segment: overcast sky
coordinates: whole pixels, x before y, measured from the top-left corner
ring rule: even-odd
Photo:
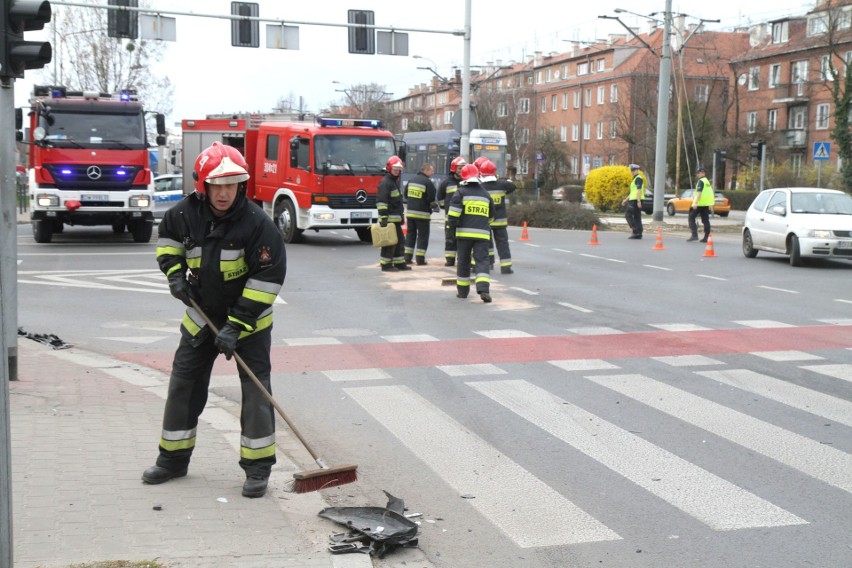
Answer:
[[[409,56],[348,54],[347,30],[342,27],[299,25],[299,50],[266,49],[266,24],[261,22],[260,48],[231,48],[229,20],[176,15],[177,41],[170,44],[159,71],[168,75],[175,87],[174,113],[168,117],[170,125],[182,118],[202,118],[207,113],[269,111],[280,97],[302,97],[307,111],[316,111],[345,98],[338,90],[363,83],[382,85],[396,97],[403,97],[411,86],[431,81],[432,73],[417,67],[429,66],[445,77],[463,63],[464,42],[462,37],[446,33],[408,32]],[[539,0],[512,2],[472,0],[471,66],[522,60],[535,52],[565,52],[571,47],[567,40],[589,41],[625,31],[617,21],[599,19],[600,15],[615,16],[616,7],[661,18],[666,6],[665,0],[599,0],[595,2]],[[258,0],[261,17],[297,22],[346,24],[348,9],[374,10],[376,25],[448,32],[465,28],[465,0],[433,0],[425,2],[408,2],[397,0],[316,0],[304,2]],[[789,14],[801,15],[813,7],[815,0],[718,0],[714,2],[672,0],[672,13],[687,13],[687,23],[696,23],[701,19],[722,21],[706,24],[708,29],[717,30],[784,17]],[[150,5],[164,10],[212,14],[230,14],[230,0],[150,0]],[[15,81],[16,105],[25,105],[32,84],[44,82],[38,72],[28,71],[26,79]],[[622,12],[621,19],[629,25],[648,30],[648,21]]]

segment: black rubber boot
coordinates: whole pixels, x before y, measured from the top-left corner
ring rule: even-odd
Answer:
[[[502,266],[501,269],[501,274],[513,274],[514,272],[511,266]]]
[[[488,292],[482,292],[479,294],[481,299],[484,303],[490,303],[492,302],[492,298]]]
[[[250,498],[258,498],[265,495],[268,485],[268,477],[265,477],[254,475],[247,477],[242,490],[242,496]]]
[[[699,241],[697,234],[692,234],[687,240],[687,242]]]
[[[155,465],[145,470],[142,475],[143,482],[150,484],[160,484],[175,478],[183,477],[187,475],[187,468],[176,470],[171,470]]]
[[[381,270],[384,271],[389,271],[393,272],[397,271],[397,267],[391,264],[384,264],[382,265],[381,266]]]

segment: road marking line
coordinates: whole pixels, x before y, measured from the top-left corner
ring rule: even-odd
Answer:
[[[548,361],[548,363],[567,371],[587,371],[600,370],[619,369],[620,367],[601,359],[579,359],[575,360],[554,360]]]
[[[589,376],[585,378],[690,424],[804,473],[833,486],[852,493],[852,456],[826,445],[689,393],[638,374],[630,375]]]
[[[823,319],[815,320],[820,322],[832,325],[847,326],[852,326],[852,319],[844,319]]]
[[[793,325],[771,320],[741,320],[732,322],[746,327],[763,329],[782,328],[787,328],[796,327]]]
[[[541,245],[525,242],[524,245],[535,248],[540,248],[541,246]]]
[[[772,291],[776,291],[785,293],[794,294],[798,294],[799,292],[797,291],[786,289],[768,286],[762,285],[758,285],[757,288],[760,288]]]
[[[586,253],[581,253],[580,256],[601,260],[604,260],[612,262],[621,263],[623,264],[627,262],[623,260],[604,257],[596,255],[594,255]]]
[[[554,251],[567,253],[572,254],[573,254],[573,251],[563,249],[555,248]]]
[[[471,387],[635,484],[712,528],[721,531],[748,528],[808,524],[804,520],[689,462],[528,382],[519,380],[467,383]]]
[[[382,369],[374,368],[370,369],[358,369],[322,371],[322,374],[326,376],[329,380],[334,382],[368,380],[381,380],[392,379],[391,375]]]
[[[473,333],[488,338],[496,339],[507,338],[536,337],[533,335],[519,330],[511,329],[504,329],[500,330],[480,330],[482,331],[473,330]]]
[[[537,292],[518,287],[509,287],[510,290],[514,290],[530,296],[536,296],[541,295]]]
[[[417,394],[402,385],[366,388],[347,388],[343,390],[403,443],[417,457],[460,494],[471,494],[476,498],[464,501],[494,524],[518,546],[525,548],[617,540],[621,537],[536,477]]]
[[[852,382],[852,365],[848,364],[833,364],[831,365],[823,365],[803,366],[800,368],[846,381]]]
[[[654,327],[665,331],[674,332],[703,331],[710,331],[710,328],[708,328],[694,324],[682,323],[674,323],[670,324],[649,324],[650,327]]]
[[[670,268],[653,265],[651,265],[645,264],[644,267],[660,270],[667,271],[671,271],[674,269]]]
[[[838,302],[852,304],[852,301],[843,299],[835,299],[836,302]]]
[[[776,351],[752,352],[751,355],[778,362],[815,360],[822,360],[822,357],[812,354],[794,350],[789,350],[785,351]]]
[[[720,281],[726,281],[729,280],[725,278],[708,275],[702,274],[698,274],[695,276],[702,278],[710,279]]]
[[[507,374],[506,371],[492,364],[472,364],[468,365],[457,365],[437,366],[436,368],[450,376],[455,377],[468,376],[491,375],[498,375]]]
[[[759,373],[749,370],[738,369],[734,370],[695,372],[697,374],[720,382],[747,392],[753,393],[808,413],[818,415],[848,426],[852,426],[852,402],[844,400]]]
[[[623,334],[623,331],[608,327],[602,326],[598,327],[569,328],[568,327],[567,331],[575,334],[584,336],[603,335],[612,335]]]
[[[291,346],[325,345],[337,345],[341,344],[341,341],[335,338],[319,337],[310,337],[306,338],[294,338],[284,339],[283,341],[286,345]]]
[[[559,302],[558,305],[581,312],[582,313],[593,313],[593,311],[589,309],[578,306],[568,303],[563,302]]]
[[[440,341],[433,336],[426,334],[411,334],[409,335],[395,335],[381,336],[382,339],[391,343],[421,342],[427,342]]]
[[[676,367],[699,366],[722,365],[726,363],[701,355],[686,355],[682,356],[674,356],[652,357],[652,359],[665,364]]]

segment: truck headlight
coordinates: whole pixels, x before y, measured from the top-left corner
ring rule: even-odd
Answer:
[[[132,196],[129,201],[130,206],[133,207],[146,208],[150,206],[150,200],[149,196],[143,195],[138,195],[136,196]]]
[[[37,204],[41,207],[59,207],[59,197],[55,195],[49,194],[40,194],[36,196],[36,200]]]

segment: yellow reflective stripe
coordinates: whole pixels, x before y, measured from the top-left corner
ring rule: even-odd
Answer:
[[[275,455],[275,444],[257,449],[253,449],[241,446],[240,453],[241,458],[248,459],[259,459],[271,457]]]
[[[241,338],[255,330],[252,326],[233,316],[229,315],[227,319],[230,322],[234,324],[242,329],[240,337]]]
[[[168,276],[172,274],[174,272],[183,269],[183,265],[180,263],[178,263],[173,266],[167,270],[166,275]]]
[[[244,258],[240,258],[232,261],[220,260],[220,270],[225,281],[233,280],[239,278],[248,272],[248,266]]]
[[[471,228],[459,228],[456,233],[456,237],[476,239],[490,240],[490,230],[482,230]]]
[[[200,268],[201,264],[201,258],[199,257],[197,258],[188,258],[186,259],[187,265],[190,269]]]
[[[278,294],[275,294],[254,290],[248,288],[244,288],[242,296],[248,299],[261,303],[270,305],[273,304]]]
[[[156,257],[165,256],[184,256],[184,251],[183,247],[163,246],[158,246],[156,249]]]
[[[407,217],[413,219],[431,219],[431,214],[428,214],[409,210],[407,213]]]
[[[195,444],[195,437],[185,440],[173,441],[169,441],[161,439],[160,443],[161,447],[167,451],[172,451],[188,449],[194,448]]]
[[[192,308],[188,308],[185,313],[182,320],[182,325],[192,336],[196,336],[201,330],[204,327],[198,323],[194,321],[190,314],[190,310],[194,311]]]

